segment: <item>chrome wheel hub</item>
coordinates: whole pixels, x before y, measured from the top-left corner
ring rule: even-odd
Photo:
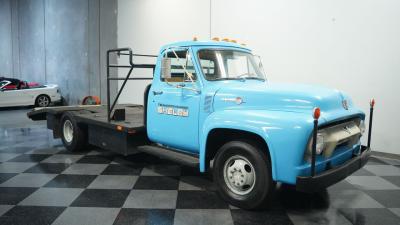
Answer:
[[[253,165],[245,158],[239,155],[235,155],[230,158],[225,162],[224,169],[224,179],[227,186],[234,193],[239,195],[243,195],[247,194],[252,191],[254,187],[256,178],[255,175],[255,171]]]
[[[63,127],[63,132],[65,141],[69,143],[71,143],[73,139],[73,126],[70,120],[65,120]]]
[[[49,102],[49,99],[47,97],[43,96],[39,97],[38,101],[38,105],[42,107],[48,106]]]

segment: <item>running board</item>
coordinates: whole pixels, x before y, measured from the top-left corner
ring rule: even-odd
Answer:
[[[139,146],[138,145],[137,150],[143,152],[160,157],[161,158],[177,162],[177,163],[186,165],[192,167],[199,167],[199,159],[197,155],[179,152],[175,150],[172,149],[159,146],[147,145],[142,145],[144,146]]]

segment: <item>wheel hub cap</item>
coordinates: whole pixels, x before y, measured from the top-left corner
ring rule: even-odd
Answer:
[[[64,123],[63,128],[64,137],[65,141],[69,142],[68,143],[72,142],[73,136],[73,126],[70,120],[66,120]]]
[[[255,182],[255,173],[253,165],[245,158],[241,156],[233,156],[227,160],[224,166],[224,179],[227,186],[231,191],[237,194],[242,195],[248,194],[253,189]]]
[[[39,105],[42,106],[47,106],[49,102],[47,98],[48,97],[43,96],[39,98],[38,101]]]

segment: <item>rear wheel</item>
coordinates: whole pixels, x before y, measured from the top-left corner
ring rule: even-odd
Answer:
[[[81,150],[87,146],[87,134],[86,130],[79,126],[74,117],[72,113],[68,112],[65,112],[61,119],[61,127],[60,125],[61,132],[60,130],[62,140],[65,147],[70,151],[77,151]]]
[[[269,158],[261,151],[266,151],[257,146],[257,144],[246,141],[231,141],[222,146],[218,151],[214,161],[214,168],[213,172],[214,180],[217,184],[219,194],[228,202],[235,206],[246,209],[253,209],[261,207],[267,202],[275,184],[272,180],[271,173],[271,169]]]
[[[36,106],[41,107],[46,107],[50,105],[51,101],[50,97],[46,95],[39,95],[36,99],[35,104]]]

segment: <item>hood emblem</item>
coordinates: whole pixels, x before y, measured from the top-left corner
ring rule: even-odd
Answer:
[[[348,110],[349,108],[347,100],[342,100],[342,105],[345,110]]]
[[[238,105],[242,104],[243,103],[244,103],[243,99],[241,97],[238,97],[234,98],[222,98],[223,101],[228,102],[233,102],[237,104]]]

